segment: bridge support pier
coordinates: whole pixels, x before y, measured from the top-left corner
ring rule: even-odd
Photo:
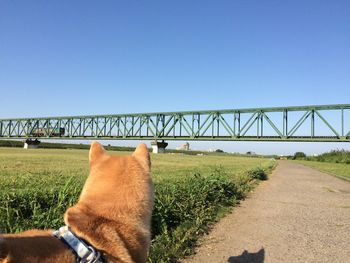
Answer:
[[[38,139],[32,140],[34,139],[26,139],[24,142],[24,149],[37,149],[39,144],[40,144],[40,141]]]
[[[160,141],[162,142],[155,141],[151,142],[151,144],[153,149],[153,153],[157,153],[156,154],[160,153],[164,153],[165,151],[165,149],[168,145],[169,144],[163,141],[165,140]]]

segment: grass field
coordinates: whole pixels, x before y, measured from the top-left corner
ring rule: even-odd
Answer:
[[[268,159],[222,155],[199,156],[195,155],[171,154],[155,155],[151,154],[152,171],[156,194],[155,205],[152,221],[152,230],[153,236],[150,253],[149,262],[172,262],[190,253],[193,246],[199,235],[207,231],[208,226],[214,222],[220,213],[241,199],[256,185],[257,179],[274,169],[276,162]],[[25,150],[18,148],[0,148],[0,232],[16,232],[31,228],[59,228],[63,223],[62,216],[67,207],[75,203],[85,180],[88,175],[88,150],[47,149]],[[109,152],[113,154],[120,155],[130,154],[130,152]]]
[[[31,150],[24,150],[20,148],[0,148],[0,183],[1,191],[19,191],[32,188],[41,190],[46,189],[52,189],[63,186],[69,178],[73,177],[83,184],[89,172],[88,167],[88,150],[82,150],[41,149]],[[207,174],[216,169],[221,167],[227,172],[235,175],[242,174],[251,169],[257,166],[269,163],[269,159],[259,158],[250,158],[225,155],[218,155],[200,156],[194,155],[172,154],[155,155],[151,154],[152,166],[152,174],[154,182],[160,182],[164,180],[178,179],[194,173]],[[127,155],[131,152],[109,152],[115,155]]]
[[[296,162],[303,164],[303,165],[311,167],[323,172],[339,177],[346,180],[350,181],[350,164],[346,163],[325,162],[313,161],[307,161],[299,160]]]

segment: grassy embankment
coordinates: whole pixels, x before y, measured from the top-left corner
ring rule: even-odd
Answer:
[[[273,169],[275,162],[261,158],[247,158],[227,155],[217,156],[194,156],[174,154],[152,155],[152,170],[156,194],[155,207],[152,220],[152,228],[153,236],[149,262],[172,262],[191,253],[193,245],[199,236],[208,230],[209,226],[223,213],[245,196],[256,184],[256,178],[262,178]],[[16,232],[31,228],[58,228],[63,224],[62,216],[67,207],[75,203],[88,173],[88,152],[84,150],[68,150],[48,149],[26,150],[15,148],[0,148],[0,231],[7,232]],[[131,154],[125,152],[111,153],[116,154]]]
[[[343,179],[350,181],[350,152],[343,150],[336,150],[329,152],[325,153],[318,156],[308,157],[302,158],[301,160],[297,160],[298,162],[321,171],[325,172]]]

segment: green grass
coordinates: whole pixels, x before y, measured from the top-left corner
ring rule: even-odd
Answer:
[[[79,182],[83,183],[89,173],[88,166],[88,151],[76,149],[69,150],[55,149],[46,149],[24,150],[20,148],[0,148],[0,183],[1,191],[14,191],[26,189],[37,189],[40,184],[40,190],[47,189],[54,189],[58,187],[62,187],[68,179],[72,177]],[[255,167],[261,165],[268,164],[270,160],[262,158],[251,158],[227,155],[214,155],[202,156],[178,154],[151,154],[152,166],[152,174],[154,182],[182,178],[195,173],[206,174],[210,173],[214,169],[220,167],[224,168],[227,173],[231,173],[235,175],[242,174]],[[131,152],[118,152],[110,151],[111,154],[118,155],[127,155]]]
[[[40,191],[63,187],[68,179],[72,177],[83,184],[88,174],[88,150],[56,150],[46,149],[26,150],[19,148],[0,148],[0,186],[1,191],[19,191],[31,189],[37,189]]]
[[[153,235],[150,253],[149,262],[173,262],[190,254],[198,237],[207,231],[209,226],[221,215],[240,200],[255,186],[259,179],[266,179],[266,175],[274,168],[276,162],[262,158],[248,158],[229,155],[212,155],[204,156],[177,154],[152,155],[152,171],[156,194],[154,211],[152,219],[152,231]],[[47,149],[25,150],[17,148],[0,148],[0,232],[17,232],[32,228],[57,228],[63,224],[63,212],[70,206],[76,202],[88,173],[88,150]],[[113,154],[124,155],[131,152],[109,152]]]
[[[325,162],[313,161],[307,161],[299,160],[296,162],[303,164],[303,165],[311,167],[323,172],[327,173],[340,178],[350,181],[350,164],[344,163]]]

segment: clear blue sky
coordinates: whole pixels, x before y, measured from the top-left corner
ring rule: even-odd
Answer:
[[[295,0],[291,1],[228,0],[224,1],[131,1],[30,1],[0,0],[0,118],[20,117],[153,112],[299,105],[350,103],[350,1]],[[212,144],[228,151],[247,151],[288,153],[297,148],[310,153],[337,148],[349,148],[348,144],[281,144],[235,143]],[[193,143],[193,147],[210,148],[204,143]],[[170,143],[174,147],[180,143]]]

